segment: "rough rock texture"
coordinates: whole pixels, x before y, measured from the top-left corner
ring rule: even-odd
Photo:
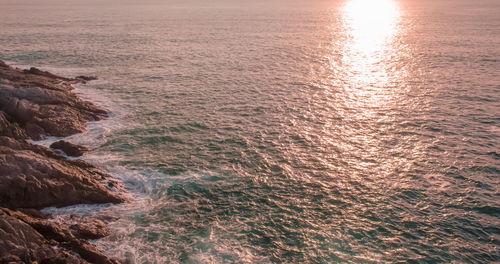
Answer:
[[[79,79],[70,79],[58,76],[33,68],[23,71],[7,66],[2,62],[0,65],[0,110],[5,118],[15,121],[16,124],[23,128],[28,136],[33,139],[39,139],[45,135],[59,136],[62,137],[85,131],[85,122],[96,120],[100,120],[107,115],[105,110],[89,102],[82,100],[70,91],[74,88],[70,84],[81,82]]]
[[[62,140],[60,140],[50,145],[50,149],[51,148],[63,151],[66,155],[75,157],[79,157],[83,155],[84,153],[88,151],[88,148],[74,144],[73,143]]]
[[[70,229],[73,234],[78,237],[85,239],[96,239],[104,237],[110,234],[104,222],[100,220],[88,217],[84,217],[70,216],[70,219],[66,222],[70,222],[74,223],[70,225]]]
[[[17,263],[31,263],[34,261],[49,263],[85,263],[77,257],[68,253],[69,252],[60,251],[54,248],[55,244],[49,241],[29,224],[17,218],[10,215],[4,210],[8,209],[0,209],[0,237],[2,238],[0,241],[0,263],[8,263],[12,262]]]
[[[13,211],[2,207],[0,210],[0,243],[0,263],[9,261],[17,261],[23,263],[31,263],[35,261],[42,263],[118,263],[110,259],[94,246],[85,240],[80,238],[66,228],[47,219],[33,217],[19,211]]]
[[[119,196],[111,192],[102,182],[109,178],[106,174],[89,164],[82,161],[70,161],[40,146],[34,146],[28,143],[14,140],[7,137],[0,137],[0,181],[0,206],[12,208],[40,208],[50,206],[63,206],[82,203],[118,203],[124,201]]]
[[[96,219],[72,217],[60,225],[48,216],[41,213],[38,209],[50,206],[64,206],[85,203],[119,203],[124,201],[115,190],[123,190],[122,185],[92,165],[82,160],[69,160],[48,148],[29,143],[26,139],[39,139],[45,136],[65,136],[84,131],[86,122],[106,118],[106,111],[89,102],[83,101],[73,93],[71,84],[84,82],[94,78],[82,76],[75,79],[62,77],[34,68],[23,70],[13,68],[0,61],[0,263],[86,263],[116,263],[85,240],[99,238],[109,234],[104,223]],[[87,148],[62,141],[60,148],[69,155],[78,154]]]

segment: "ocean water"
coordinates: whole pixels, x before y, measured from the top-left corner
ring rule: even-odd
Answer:
[[[55,1],[0,0],[0,58],[21,67],[35,66],[65,75],[98,75],[99,80],[77,88],[78,94],[110,109],[110,119],[90,124],[87,132],[69,138],[94,150],[84,157],[123,181],[129,190],[130,203],[119,205],[78,206],[46,209],[57,216],[71,213],[93,215],[109,218],[112,235],[95,242],[105,253],[129,263],[491,263],[500,259],[500,1],[395,0],[295,1],[192,0],[188,1],[90,0]]]

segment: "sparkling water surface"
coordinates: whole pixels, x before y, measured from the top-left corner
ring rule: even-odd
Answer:
[[[56,215],[72,213],[108,216],[112,235],[94,242],[109,255],[131,263],[373,263],[396,262],[425,263],[489,263],[500,259],[500,1],[435,0],[255,1],[220,0],[206,1],[121,1],[115,0],[31,1],[0,0],[0,58],[21,67],[35,66],[65,75],[97,75],[100,79],[76,90],[83,97],[109,108],[112,114],[108,120],[89,124],[89,131],[69,138],[94,150],[84,157],[123,181],[130,190],[130,203],[119,205],[81,206],[46,210]]]

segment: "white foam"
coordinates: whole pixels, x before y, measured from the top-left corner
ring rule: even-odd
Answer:
[[[60,140],[64,138],[61,137],[49,136],[39,140],[28,140],[29,143],[46,147],[48,148],[51,144]]]
[[[227,261],[221,258],[223,254],[244,263],[270,263],[268,258],[255,255],[244,242],[238,241],[235,237],[227,236],[229,227],[215,221],[210,228],[209,236],[196,237],[196,248],[192,249],[190,243],[165,241],[161,239],[151,242],[150,235],[159,235],[166,230],[176,229],[177,232],[183,232],[183,224],[190,219],[174,220],[172,224],[146,220],[150,217],[155,217],[154,212],[161,208],[182,208],[191,204],[174,200],[152,199],[152,192],[153,188],[165,190],[175,182],[198,182],[219,174],[215,172],[187,172],[171,177],[167,177],[159,171],[117,165],[126,158],[118,154],[99,151],[99,147],[106,143],[112,134],[126,128],[125,121],[128,114],[126,110],[118,108],[116,103],[99,90],[99,86],[106,85],[106,81],[98,80],[85,85],[76,85],[75,91],[82,99],[91,101],[111,111],[109,119],[87,123],[87,131],[65,138],[65,140],[94,149],[84,155],[83,159],[101,168],[124,184],[128,191],[124,196],[130,201],[122,204],[75,205],[61,208],[52,207],[43,209],[42,212],[52,214],[56,221],[67,224],[68,215],[88,216],[107,219],[108,228],[112,231],[110,236],[92,242],[108,255],[120,260],[124,263],[179,263],[179,259],[186,258],[188,262],[200,263],[217,263]],[[48,137],[32,143],[48,146],[61,138],[53,137]],[[181,256],[182,251],[191,252],[188,256]],[[145,224],[136,219],[146,217]]]
[[[110,111],[107,119],[94,122],[88,122],[85,132],[66,137],[64,140],[80,145],[88,147],[92,150],[80,158],[102,168],[114,178],[122,182],[129,192],[122,194],[129,201],[121,204],[81,204],[59,208],[53,207],[43,208],[42,212],[53,215],[55,221],[64,224],[68,224],[68,215],[88,216],[100,218],[106,215],[106,219],[114,219],[109,222],[109,227],[113,233],[112,238],[120,238],[116,241],[111,240],[93,241],[112,255],[118,257],[128,263],[143,263],[143,259],[133,246],[134,242],[127,237],[137,228],[135,223],[129,219],[135,215],[147,213],[153,206],[150,197],[151,187],[148,183],[148,178],[158,178],[157,172],[133,170],[123,166],[113,165],[124,159],[120,155],[111,153],[103,153],[96,150],[105,143],[111,134],[126,128],[123,121],[128,112],[121,108],[101,91],[97,88],[107,84],[106,80],[98,80],[82,84],[74,85],[76,94],[81,98],[92,102]],[[81,69],[66,69],[44,67],[40,69],[64,76],[74,76],[77,72],[81,73]],[[47,147],[63,138],[50,136],[36,141],[30,139],[31,143]],[[9,64],[19,68],[30,68],[30,65]],[[128,239],[130,243],[122,244],[120,239]],[[114,255],[115,251],[120,251],[120,255]],[[156,258],[158,252],[150,256]]]

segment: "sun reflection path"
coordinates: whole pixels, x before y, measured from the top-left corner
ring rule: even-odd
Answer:
[[[331,72],[328,77],[333,87],[332,98],[335,114],[341,117],[334,135],[341,138],[338,148],[341,152],[350,154],[345,160],[348,167],[350,181],[358,183],[377,194],[374,199],[384,199],[383,191],[393,186],[393,182],[385,180],[398,174],[400,169],[412,163],[402,154],[413,146],[407,146],[404,138],[393,131],[401,121],[401,112],[408,104],[407,90],[408,66],[412,63],[407,46],[402,43],[407,33],[402,18],[398,0],[346,0],[345,4],[340,8],[341,24],[335,24],[335,34],[332,43],[329,61]]]
[[[385,44],[393,37],[396,32],[396,23],[399,17],[399,10],[397,4],[392,0],[352,0],[347,2],[343,8],[344,20],[351,34],[353,49],[363,53],[369,55],[378,50],[382,49]]]
[[[393,0],[348,0],[341,9],[343,20],[343,29],[346,34],[346,36],[340,47],[342,55],[341,67],[344,74],[343,79],[351,95],[356,98],[355,102],[367,106],[379,106],[384,104],[389,98],[393,91],[386,89],[392,82],[396,81],[401,77],[399,72],[391,70],[391,65],[392,61],[397,59],[401,52],[394,43],[395,37],[399,34],[398,29],[398,24],[400,17],[400,12],[398,4]]]

